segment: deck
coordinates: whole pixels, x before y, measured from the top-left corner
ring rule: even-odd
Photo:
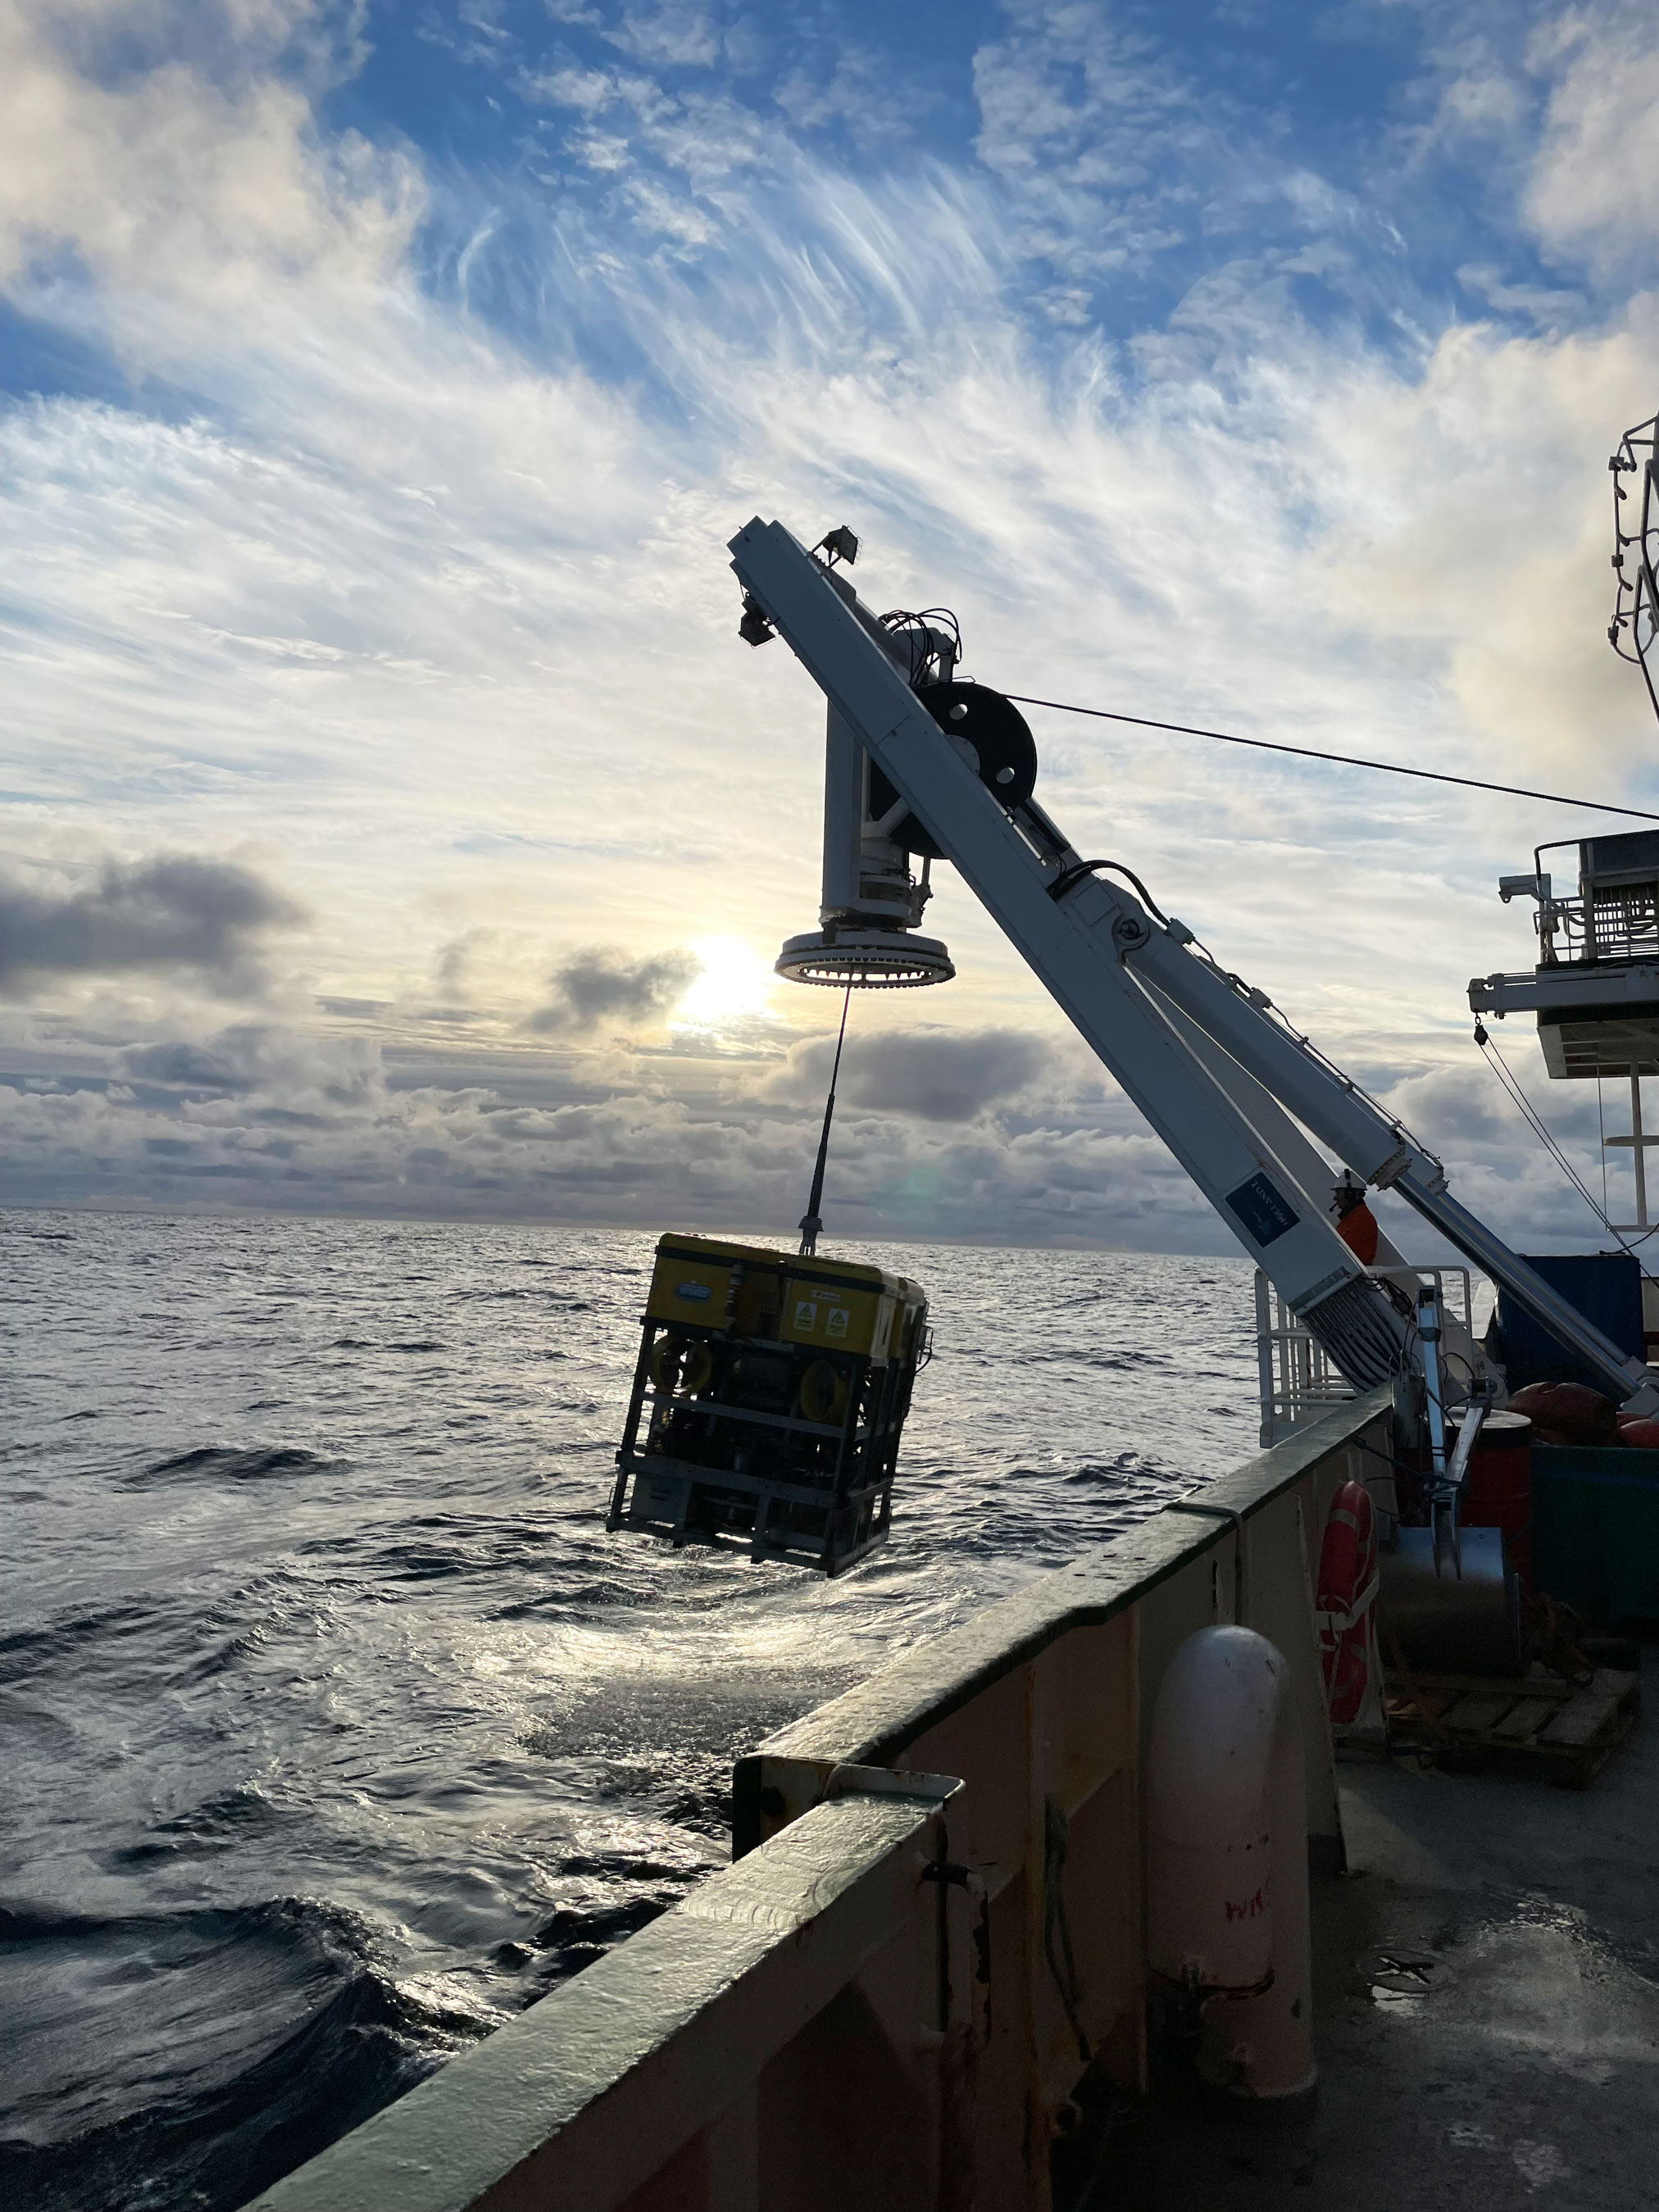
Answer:
[[[1650,1718],[1585,1791],[1557,1789],[1525,1774],[1449,1774],[1409,1763],[1345,1754],[1338,1768],[1350,1871],[1316,1887],[1317,2041],[1322,2075],[1320,2112],[1310,2126],[1276,2135],[1229,2124],[1165,2082],[1109,2132],[1086,2212],[1249,2212],[1295,2206],[1309,2212],[1480,2212],[1535,2204],[1559,2212],[1638,2212],[1659,2201],[1659,1743]],[[1645,1692],[1659,1690],[1659,1655],[1644,1666]]]

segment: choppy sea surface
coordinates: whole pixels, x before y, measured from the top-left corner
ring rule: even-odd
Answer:
[[[1256,1419],[1246,1262],[920,1246],[852,1248],[927,1285],[937,1352],[916,1389],[887,1550],[837,1583],[603,1529],[653,1238],[629,1231],[33,1212],[0,1213],[0,1294],[7,1304],[0,1582],[0,2199],[14,2212],[233,2208],[664,1910],[726,1857],[731,1762],[781,1723],[1252,1451]]]

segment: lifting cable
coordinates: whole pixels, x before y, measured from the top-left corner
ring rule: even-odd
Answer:
[[[800,1237],[799,1256],[810,1257],[816,1255],[817,1239],[823,1225],[820,1212],[831,1126],[836,1102],[837,1082],[853,985],[849,981],[845,989],[839,1030],[807,1209],[799,1224]]]
[[[1483,781],[1441,772],[1343,755],[1127,714],[1007,693],[1006,697],[1019,703],[1261,750],[1506,795],[1519,796],[1551,804],[1576,806],[1650,821],[1659,821],[1659,812]]]
[[[1633,1258],[1637,1247],[1658,1231],[1650,1229],[1632,1245],[1613,1224],[1605,1206],[1598,1206],[1594,1196],[1526,1096],[1519,1082],[1493,1044],[1483,1024],[1477,1020],[1474,1039],[1505,1092],[1603,1229]]]

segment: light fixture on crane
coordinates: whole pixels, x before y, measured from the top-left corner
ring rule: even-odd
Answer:
[[[775,968],[787,981],[844,989],[920,988],[951,980],[956,972],[945,944],[919,931],[931,895],[930,865],[942,852],[905,795],[874,763],[830,698],[828,708],[822,886],[818,929],[787,939]],[[812,553],[827,579],[974,772],[1006,809],[1023,805],[1030,796],[1037,768],[1034,740],[1018,708],[994,690],[956,679],[962,651],[959,625],[948,609],[895,610],[874,619],[836,570],[856,558],[858,540],[844,526],[829,532]],[[747,592],[744,621],[758,603]],[[913,857],[922,861],[919,877],[909,871]]]

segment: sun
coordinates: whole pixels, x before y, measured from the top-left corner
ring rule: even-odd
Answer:
[[[776,980],[770,963],[743,940],[727,937],[708,937],[691,941],[690,949],[702,963],[702,972],[678,1001],[673,1016],[676,1025],[706,1029],[765,1010]]]

